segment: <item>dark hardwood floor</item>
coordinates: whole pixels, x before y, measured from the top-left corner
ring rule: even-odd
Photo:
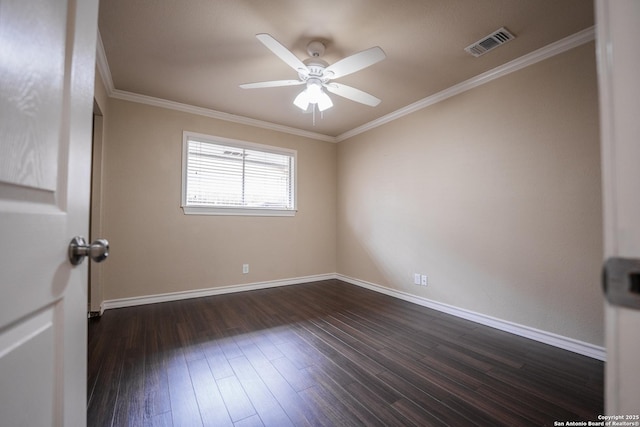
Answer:
[[[89,321],[88,426],[405,426],[453,425],[508,426],[554,425],[554,421],[596,420],[603,411],[603,362],[535,342],[335,280],[106,311],[100,319]]]

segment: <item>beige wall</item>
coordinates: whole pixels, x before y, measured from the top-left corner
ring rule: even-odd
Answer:
[[[603,342],[603,305],[599,282],[602,253],[602,229],[596,69],[593,42],[454,97],[338,144],[338,273],[494,317],[602,346]],[[427,288],[413,285],[413,273],[427,273],[430,283]]]
[[[602,346],[603,342],[603,318],[599,279],[602,252],[600,168],[594,46],[592,42],[335,145],[180,112],[112,99],[97,92],[105,123],[104,135],[102,229],[112,246],[111,258],[101,266],[102,297],[106,300],[300,277],[335,272],[454,306]],[[299,175],[299,212],[295,218],[185,216],[179,207],[182,130],[298,149]],[[413,285],[413,272],[429,275],[429,288]],[[250,263],[250,275],[241,274],[242,263]]]
[[[304,138],[217,120],[201,116],[119,100],[111,98],[109,103],[104,156],[103,233],[111,242],[111,257],[103,266],[103,294],[105,300],[202,289],[331,273],[336,272],[336,145]],[[294,217],[247,217],[184,215],[181,207],[181,163],[183,130],[290,148],[298,151],[298,214]],[[250,274],[242,274],[243,263],[250,264]]]

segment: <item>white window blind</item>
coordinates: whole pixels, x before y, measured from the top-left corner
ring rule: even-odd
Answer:
[[[220,138],[210,137],[185,132],[183,144],[183,206],[185,213],[289,215],[295,211],[295,151]]]

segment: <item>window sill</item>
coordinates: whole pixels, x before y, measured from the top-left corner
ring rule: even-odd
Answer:
[[[238,216],[279,216],[290,217],[295,216],[297,210],[259,209],[261,208],[219,208],[200,206],[181,206],[185,215],[215,215]]]

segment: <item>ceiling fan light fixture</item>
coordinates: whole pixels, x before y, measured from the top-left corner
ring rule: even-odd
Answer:
[[[319,111],[324,111],[332,107],[334,105],[333,104],[330,97],[323,91],[322,90],[317,100],[317,103]]]
[[[309,97],[309,103],[317,103],[320,96],[323,93],[321,83],[315,79],[308,79],[306,91]]]
[[[309,97],[307,93],[307,90],[305,89],[295,98],[293,102],[295,106],[296,106],[301,109],[301,110],[306,111],[309,105]]]
[[[334,106],[329,96],[322,90],[322,82],[318,79],[312,78],[307,81],[307,88],[300,93],[294,100],[294,105],[303,110],[306,111],[310,104],[316,104],[319,111],[323,111]]]

